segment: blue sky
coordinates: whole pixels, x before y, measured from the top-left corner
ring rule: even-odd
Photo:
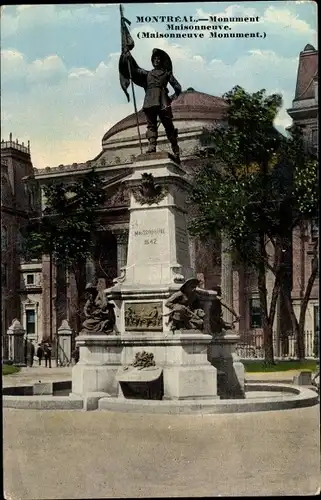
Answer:
[[[10,132],[21,141],[30,140],[32,158],[35,168],[86,161],[96,156],[101,151],[101,140],[105,132],[120,119],[133,112],[132,102],[128,104],[119,84],[118,67],[120,44],[119,4],[10,5],[1,8],[1,111],[2,138],[7,138]],[[124,4],[125,15],[132,23],[130,29],[135,42],[133,54],[140,66],[147,69],[151,67],[150,56],[153,48],[158,47],[168,51],[172,58],[175,76],[184,88],[192,87],[197,90],[219,96],[237,84],[252,92],[265,88],[269,92],[281,92],[284,98],[284,106],[275,123],[282,130],[292,122],[284,110],[290,107],[295,88],[299,53],[307,43],[317,45],[317,6],[315,2],[285,1],[280,2],[225,2]],[[266,38],[228,39],[137,39],[137,32],[165,32],[166,24],[138,24],[135,16],[188,16],[205,17],[209,14],[224,16],[259,16],[259,23],[232,25],[234,31],[255,31],[266,32]],[[142,90],[137,88],[138,106],[142,104]]]

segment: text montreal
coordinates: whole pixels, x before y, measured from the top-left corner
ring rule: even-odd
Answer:
[[[193,17],[194,16],[136,16],[136,22],[139,23],[150,23],[171,22],[180,23],[183,22],[194,22],[198,20]]]

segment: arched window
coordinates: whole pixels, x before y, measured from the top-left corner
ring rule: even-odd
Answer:
[[[1,231],[1,249],[2,251],[6,251],[8,247],[8,231],[6,226],[2,226]]]

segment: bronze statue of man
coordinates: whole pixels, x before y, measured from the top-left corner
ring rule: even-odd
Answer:
[[[181,86],[173,75],[172,60],[165,51],[155,48],[152,53],[151,60],[153,67],[150,71],[140,68],[129,51],[124,53],[121,65],[121,74],[123,78],[127,79],[131,78],[134,83],[139,86],[144,88],[145,92],[145,97],[143,107],[147,122],[147,131],[146,135],[149,145],[147,153],[152,153],[156,151],[157,140],[158,136],[158,117],[164,127],[166,135],[171,144],[174,156],[179,162],[178,130],[174,127],[171,103],[173,99],[178,97],[181,92]],[[174,98],[169,97],[167,86],[169,84],[173,87],[175,93]],[[127,68],[124,62],[127,61]]]
[[[199,298],[196,289],[199,284],[199,280],[192,278],[186,281],[181,287],[179,291],[175,292],[167,301],[165,305],[171,312],[163,315],[164,316],[168,316],[168,322],[171,326],[171,330],[190,329],[194,329],[203,330],[205,313],[201,306]]]

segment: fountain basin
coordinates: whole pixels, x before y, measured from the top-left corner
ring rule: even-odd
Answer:
[[[71,387],[71,381],[64,382],[53,382],[44,385],[52,385],[52,394],[38,394],[39,384],[32,386],[8,387],[3,389],[3,407],[20,409],[59,410],[96,410],[122,412],[175,414],[210,414],[241,413],[259,411],[273,411],[313,406],[319,402],[319,396],[315,391],[299,386],[277,383],[247,383],[245,387],[245,399],[209,399],[159,400],[131,399],[112,397],[105,393],[90,393],[84,398],[70,393]]]

